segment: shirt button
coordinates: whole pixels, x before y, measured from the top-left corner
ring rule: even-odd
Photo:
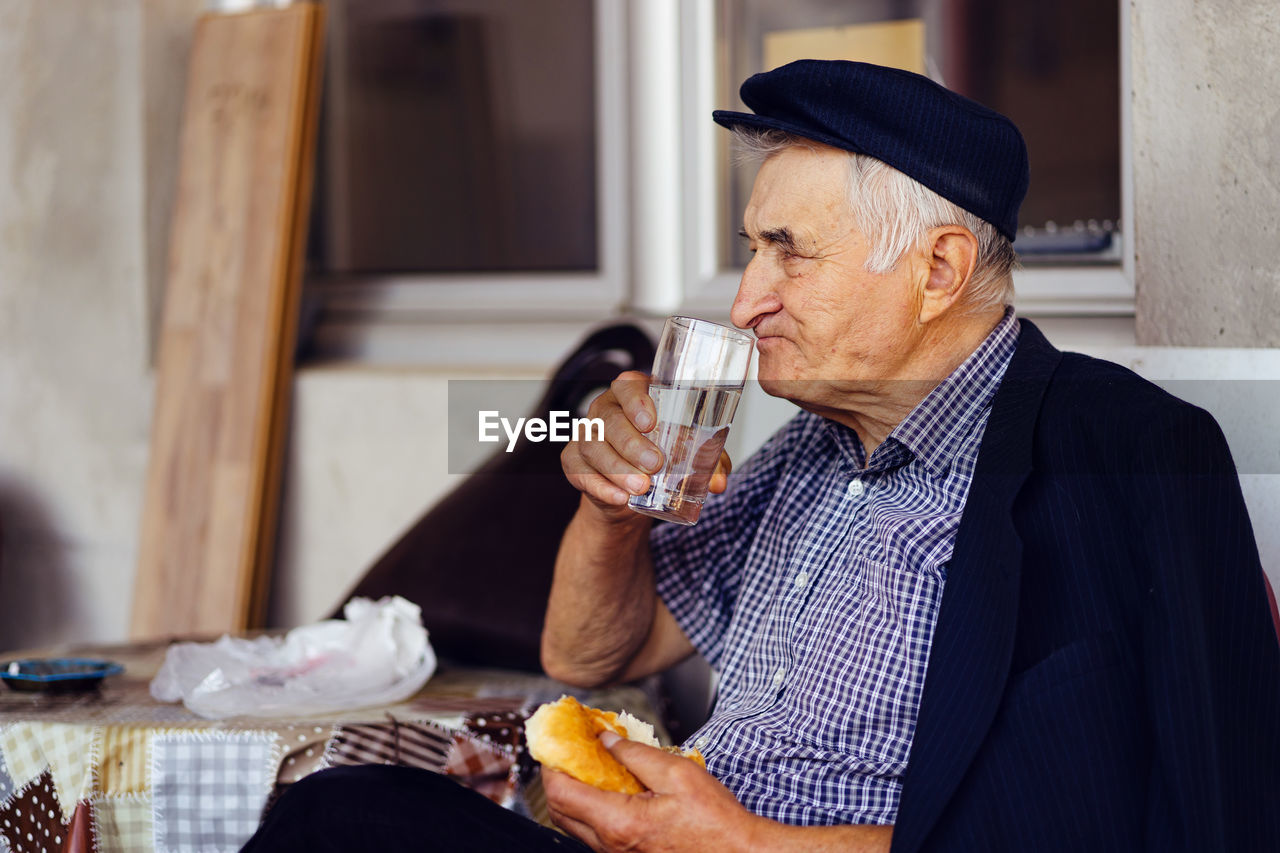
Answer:
[[[705,736],[700,736],[695,740],[694,745],[696,749],[703,750],[709,745],[709,738]]]
[[[772,683],[775,688],[782,686],[785,676],[785,669],[779,668],[774,674],[772,679]]]
[[[802,571],[795,577],[794,582],[796,588],[803,589],[809,580],[807,572]]]
[[[862,497],[866,490],[866,487],[863,481],[859,479],[855,479],[849,482],[847,489],[847,493],[849,497],[856,498]]]

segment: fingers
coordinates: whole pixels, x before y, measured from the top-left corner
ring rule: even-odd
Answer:
[[[601,849],[598,838],[590,824],[576,816],[580,813],[574,806],[561,804],[570,796],[566,791],[570,786],[561,787],[560,779],[567,779],[574,784],[582,784],[562,773],[544,769],[542,778],[547,797],[548,812],[553,822],[569,834],[596,850]]]
[[[627,371],[620,374],[610,386],[610,390],[629,418],[641,431],[646,432],[652,429],[656,424],[656,408],[649,393],[649,376],[638,371]]]
[[[598,504],[605,507],[623,507],[631,495],[644,494],[649,488],[651,474],[660,470],[663,462],[661,450],[644,435],[656,425],[656,410],[648,393],[648,378],[642,373],[630,371],[622,374],[590,406],[587,416],[603,423],[603,436],[596,432],[583,439],[569,443],[561,455],[562,467],[569,482]]]
[[[619,481],[603,474],[598,466],[603,466],[604,470],[621,472],[626,470],[626,462],[610,448],[602,448],[589,460],[578,445],[570,443],[561,454],[562,469],[570,483],[589,498],[601,505],[617,507],[625,506],[632,493],[627,486],[626,476],[638,476],[634,474],[627,474]],[[644,478],[631,481],[632,486],[639,486],[648,482]],[[607,462],[601,460],[606,457],[610,457]]]
[[[550,813],[555,823],[597,851],[606,852],[658,849],[670,849],[669,845],[650,848],[643,839],[653,828],[655,817],[650,808],[660,800],[650,791],[632,795],[599,790],[559,772],[543,768],[543,783]],[[691,849],[712,849],[702,846]]]
[[[626,795],[603,791],[581,782],[561,772],[543,767],[542,780],[550,814],[556,824],[595,849],[600,849],[601,845],[592,824],[611,809],[616,809],[627,799]]]
[[[598,851],[673,850],[743,849],[756,833],[756,824],[763,820],[749,813],[724,785],[693,761],[646,745],[604,734],[600,741],[650,789],[640,794],[629,795],[599,790],[555,771],[543,769],[543,783],[551,816],[560,827]]]
[[[695,780],[690,777],[699,776],[710,777],[704,769],[693,761],[676,754],[623,738],[605,731],[600,737],[601,741],[614,757],[631,771],[645,788],[657,794],[679,793]]]
[[[732,462],[727,452],[722,451],[715,469],[709,484],[709,491],[716,494],[724,493],[728,486],[728,478],[732,471]]]
[[[594,831],[589,825],[582,822],[567,818],[559,814],[553,809],[549,809],[550,818],[554,824],[595,851],[601,851],[605,850]]]

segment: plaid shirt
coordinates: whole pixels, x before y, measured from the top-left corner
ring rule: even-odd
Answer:
[[[980,347],[924,399],[868,458],[854,431],[807,412],[792,418],[734,477],[729,491],[708,501],[696,527],[658,525],[650,536],[659,592],[690,640],[719,674],[717,701],[709,720],[690,741],[704,752],[709,768],[751,811],[789,824],[894,823],[915,726],[932,636],[950,558],[994,394],[1016,346],[1018,323],[1010,310]]]

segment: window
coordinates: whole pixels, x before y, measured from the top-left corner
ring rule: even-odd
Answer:
[[[318,179],[322,201],[310,258],[313,268],[329,273],[410,273],[595,271],[598,255],[593,10],[591,0],[409,0],[405,2],[329,0],[334,25],[330,36]]]
[[[1031,153],[1031,186],[1021,211],[1018,249],[1025,264],[1117,263],[1120,214],[1119,14],[1115,0],[1080,0],[1028,3],[1023,0],[874,0],[854,4],[840,0],[794,0],[785,4],[760,0],[720,0],[720,27],[727,54],[719,74],[718,99],[729,108],[743,110],[736,87],[750,74],[800,58],[843,58],[888,64],[924,74],[1012,118],[1022,131]],[[726,200],[730,218],[746,204],[753,172],[735,167]],[[725,244],[725,254],[738,266],[746,263],[745,251],[735,242]]]
[[[615,313],[624,300],[626,198],[625,131],[626,69],[616,61],[624,52],[621,0],[328,0],[327,52],[301,341],[302,358],[425,363],[505,361],[518,346],[525,354],[539,322],[549,329],[547,343],[532,349],[534,361],[550,359],[588,323]],[[505,324],[501,342],[480,341],[474,333]]]
[[[716,106],[743,110],[736,88],[749,75],[800,57],[860,59],[907,68],[924,74],[1011,117],[1023,131],[1031,156],[1031,185],[1021,211],[1017,247],[1024,267],[1016,276],[1019,308],[1041,314],[1132,314],[1131,260],[1121,234],[1128,200],[1125,134],[1126,20],[1115,0],[1085,0],[1027,3],[1016,0],[803,0],[780,4],[762,0],[717,0],[716,40],[723,48],[716,71]],[[709,143],[708,167],[717,168],[720,191],[717,219],[734,224],[749,195],[754,169],[731,164],[727,134]],[[726,226],[717,233],[717,265],[723,269],[745,265],[744,249]],[[708,302],[725,286],[709,283]]]
[[[319,319],[311,349],[323,357],[440,362],[440,347],[483,329],[503,328],[502,340],[475,344],[461,359],[508,358],[515,339],[525,346],[546,327],[548,360],[583,328],[620,311],[657,317],[678,310],[725,318],[743,262],[734,237],[753,175],[729,162],[729,134],[709,121],[713,108],[740,108],[736,87],[750,74],[802,54],[909,64],[1016,119],[1031,148],[1032,182],[1017,243],[1026,267],[1016,280],[1022,311],[1092,315],[1132,313],[1133,292],[1122,232],[1128,198],[1124,160],[1125,20],[1114,0],[1025,4],[1012,0],[658,0],[329,0],[331,32],[307,293]]]

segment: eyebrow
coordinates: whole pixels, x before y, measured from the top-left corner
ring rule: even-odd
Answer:
[[[798,253],[800,248],[796,237],[788,227],[783,226],[762,230],[757,239],[763,242],[777,245],[788,253]],[[744,238],[751,239],[745,229],[740,229],[739,235]]]

